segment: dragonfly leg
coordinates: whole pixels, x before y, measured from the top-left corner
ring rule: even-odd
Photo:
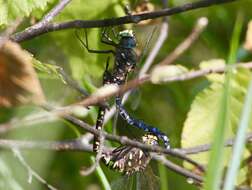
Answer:
[[[112,50],[97,50],[89,49],[89,45],[87,36],[87,32],[85,28],[84,32],[85,34],[84,33],[85,38],[85,42],[84,42],[78,33],[77,29],[76,31],[75,29],[75,34],[77,38],[80,42],[87,50],[89,53],[105,54],[109,54],[110,53],[114,54],[116,53]]]
[[[170,148],[170,144],[169,139],[166,135],[157,128],[154,127],[147,124],[140,120],[132,118],[127,112],[124,108],[122,104],[122,101],[120,97],[116,97],[116,105],[122,118],[127,121],[128,124],[134,126],[147,132],[152,133],[156,136],[163,141],[165,148],[169,149]]]
[[[117,45],[109,36],[107,32],[107,30],[105,27],[102,32],[101,42],[105,44],[110,45],[116,47]]]

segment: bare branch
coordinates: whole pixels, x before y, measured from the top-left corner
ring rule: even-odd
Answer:
[[[53,18],[57,16],[72,0],[60,0],[59,2],[49,13],[44,16],[42,20],[38,23],[36,24],[46,24],[53,20]]]
[[[53,20],[53,18],[59,14],[65,7],[65,6],[71,2],[71,0],[60,0],[58,4],[56,4],[56,6],[42,18],[43,19],[34,25],[30,27],[25,30],[24,29],[24,33],[26,30],[27,32],[31,30],[35,30],[41,28],[46,27],[46,26],[49,22]]]
[[[167,65],[172,63],[173,62],[182,54],[190,47],[204,30],[208,23],[208,21],[206,17],[202,17],[198,19],[196,24],[193,29],[190,35],[181,43],[162,61],[158,64],[161,65]]]
[[[81,137],[81,138],[71,140],[59,141],[36,141],[18,140],[0,139],[0,146],[1,148],[10,149],[16,148],[17,149],[42,149],[46,150],[63,151],[79,151],[92,152],[92,148],[91,145],[87,144],[86,145],[85,139]]]
[[[150,81],[150,75],[146,75],[138,79],[134,79],[130,81],[127,82],[127,84],[123,85],[119,88],[108,93],[104,95],[92,95],[82,101],[78,103],[75,104],[80,105],[87,107],[86,106],[94,105],[100,102],[104,101],[104,99],[120,94],[122,94],[145,83]],[[182,81],[189,80],[195,78],[204,76],[208,74],[215,73],[222,73],[226,71],[229,67],[230,66],[218,66],[220,67],[203,69],[192,71],[176,76],[171,76],[166,78],[162,80],[162,82],[167,83],[178,81]],[[232,65],[232,68],[239,68],[239,67],[251,69],[252,67],[252,62],[247,62],[249,63],[241,63],[234,65]],[[66,108],[61,110],[63,111],[67,111],[68,110],[66,109],[71,109],[71,105],[69,108],[65,107]]]
[[[201,165],[185,155],[186,154],[181,154],[180,152],[174,151],[171,149],[166,149],[159,146],[152,146],[144,144],[135,140],[129,139],[128,137],[122,136],[112,135],[108,133],[104,132],[101,132],[101,131],[91,127],[87,124],[80,120],[74,117],[69,115],[64,115],[63,118],[86,130],[87,131],[92,133],[95,135],[103,135],[105,139],[107,139],[115,141],[120,143],[124,145],[127,145],[144,149],[154,152],[162,153],[170,155],[181,159],[186,161],[190,163],[198,168],[203,171],[205,170],[204,166]]]
[[[153,159],[158,161],[165,165],[167,167],[175,172],[180,174],[188,179],[188,180],[190,179],[194,180],[191,182],[194,183],[199,184],[203,182],[203,178],[200,176],[183,168],[182,167],[175,164],[168,160],[163,156],[157,155],[153,155]]]
[[[205,145],[200,145],[195,147],[187,148],[175,149],[183,153],[188,155],[189,154],[197,154],[203,152],[209,151],[210,150],[212,145],[210,144],[203,144]],[[225,143],[225,146],[228,147],[233,146],[234,142],[234,141],[233,137],[232,139],[228,139]],[[248,133],[246,139],[247,143],[251,143],[252,141],[252,133]]]
[[[32,182],[32,178],[33,176],[40,182],[45,185],[48,189],[53,190],[57,190],[56,188],[49,184],[48,184],[46,180],[42,178],[39,174],[35,172],[25,160],[20,151],[16,148],[15,149],[13,148],[12,150],[14,154],[23,166],[27,169],[29,177],[28,180],[29,184],[30,183]]]
[[[9,149],[13,148],[24,149],[42,149],[46,150],[63,151],[78,151],[93,152],[91,144],[89,144],[90,138],[91,136],[86,137],[86,134],[81,137],[76,139],[60,141],[36,141],[16,140],[4,139],[0,139],[0,147],[3,148]],[[194,147],[186,148],[176,148],[172,150],[186,155],[195,154],[208,151],[211,149],[211,144],[205,144],[203,145],[199,145]],[[229,139],[225,142],[225,146],[228,147],[233,146],[234,140],[232,137],[231,139]],[[247,143],[251,143],[252,141],[252,133],[248,133],[246,139]],[[107,150],[107,148],[104,148],[104,150]]]
[[[98,20],[77,20],[60,23],[53,23],[37,28],[30,27],[23,31],[16,34],[12,36],[11,40],[18,42],[31,39],[38,36],[49,32],[62,30],[66,29],[81,28],[91,28],[104,27],[120,25],[130,23],[137,23],[143,20],[153,19],[161,17],[168,16],[188,11],[205,7],[207,7],[219,4],[229,3],[238,0],[202,0],[197,2],[189,3],[185,4],[177,7],[150,12],[140,14],[124,16],[124,17],[106,19]]]

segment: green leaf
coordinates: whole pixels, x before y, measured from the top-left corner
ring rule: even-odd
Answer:
[[[0,27],[10,24],[13,21],[18,18],[21,18],[25,16],[29,16],[33,10],[40,9],[44,9],[47,5],[48,2],[52,2],[54,0],[12,0],[10,1],[0,0]]]
[[[197,95],[192,104],[189,112],[185,121],[182,134],[182,146],[183,148],[195,146],[212,142],[215,127],[218,116],[218,111],[220,108],[220,102],[221,96],[223,92],[223,79],[222,82],[218,81],[214,81],[209,87],[205,89]],[[250,71],[242,68],[233,70],[233,78],[231,82],[232,91],[230,97],[230,116],[228,125],[230,130],[229,129],[225,137],[229,138],[233,137],[236,131],[239,118],[243,104],[244,97],[247,91],[247,86],[250,79]],[[190,156],[201,163],[206,165],[208,162],[209,152]],[[223,78],[223,74],[216,74],[217,78]],[[225,154],[229,154],[231,152],[226,149]],[[229,157],[226,157],[225,164],[226,165]]]

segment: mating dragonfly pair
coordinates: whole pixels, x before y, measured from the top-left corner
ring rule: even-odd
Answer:
[[[103,85],[112,84],[121,85],[125,83],[129,74],[135,69],[137,61],[137,56],[134,50],[136,46],[136,40],[135,36],[131,30],[126,30],[122,31],[117,35],[114,34],[118,41],[118,43],[114,42],[108,35],[105,29],[102,33],[101,42],[115,48],[112,50],[95,50],[89,49],[88,44],[87,34],[85,30],[85,42],[77,35],[78,38],[84,47],[91,53],[99,53],[112,54],[114,57],[114,65],[112,71],[108,71],[109,63],[109,58],[107,61],[106,69],[103,75]],[[151,158],[149,153],[145,151],[138,148],[127,146],[122,146],[114,150],[109,154],[102,156],[106,164],[119,171],[127,174],[131,174],[138,171],[144,170],[148,164]],[[129,115],[125,108],[123,106],[121,97],[117,96],[115,101],[116,103],[116,107],[119,112],[120,116],[130,125],[138,128],[145,131],[147,133],[142,138],[142,142],[149,145],[158,145],[158,140],[162,140],[165,148],[170,148],[169,140],[167,136],[157,128],[151,126],[147,124],[140,120],[136,119]],[[105,113],[106,113],[106,107],[99,106],[98,115],[96,125],[96,129],[101,130],[103,126]],[[100,142],[99,136],[95,136],[94,140],[93,149],[95,152],[99,152]]]

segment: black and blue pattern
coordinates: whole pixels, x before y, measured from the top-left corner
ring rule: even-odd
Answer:
[[[116,50],[92,50],[88,48],[87,34],[85,35],[86,39],[86,43],[84,42],[77,36],[81,42],[86,48],[90,53],[111,53],[115,56],[115,61],[114,66],[111,72],[108,71],[108,60],[107,62],[107,66],[103,76],[103,84],[114,83],[112,84],[123,85],[126,81],[128,76],[135,68],[137,61],[137,56],[134,50],[136,46],[136,38],[131,30],[124,30],[117,36],[119,43],[115,43],[112,39],[110,39],[105,30],[102,34],[101,42],[114,47]],[[124,108],[122,104],[121,97],[117,96],[116,99],[116,106],[119,111],[120,115],[128,124],[136,127],[147,132],[149,132],[155,135],[161,140],[162,140],[166,148],[170,148],[169,140],[167,136],[157,128],[148,125],[142,121],[134,118],[130,116]],[[103,124],[105,112],[105,108],[100,107],[98,112],[98,116],[96,124],[96,129],[101,130]],[[99,147],[99,141],[98,137],[95,137],[94,144],[94,151],[98,152],[97,151]]]

